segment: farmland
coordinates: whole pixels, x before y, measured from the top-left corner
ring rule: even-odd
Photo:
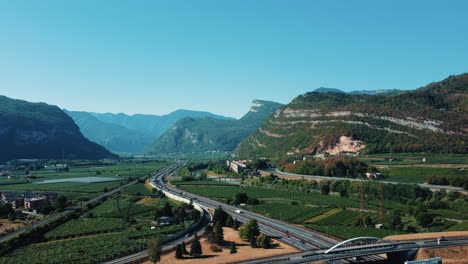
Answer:
[[[194,209],[180,203],[158,196],[158,192],[154,193],[142,182],[134,185],[129,188],[97,201],[66,217],[63,221],[49,227],[43,227],[44,233],[28,243],[12,247],[9,251],[4,251],[0,259],[0,263],[101,263],[110,259],[146,248],[148,239],[156,237],[166,237],[188,227],[197,220],[197,214],[192,213]],[[37,175],[41,175],[39,179],[29,179],[27,184],[0,185],[6,189],[19,190],[50,191],[54,190],[63,195],[68,196],[71,201],[78,202],[94,197],[105,191],[119,186],[133,179],[146,177],[150,173],[168,164],[163,162],[137,162],[133,164],[129,161],[106,166],[70,168],[69,172],[45,171],[33,172]],[[45,184],[35,184],[36,180],[40,181],[68,177],[120,177],[119,181],[104,182],[96,183],[65,182]],[[183,211],[187,215],[178,215],[175,223],[168,226],[159,225],[157,221],[161,215],[162,206],[169,206],[170,215]],[[137,203],[141,198],[145,198],[148,202],[144,204]]]
[[[87,218],[85,219],[78,219],[72,220],[45,234],[45,238],[50,239],[57,239],[75,236],[79,236],[88,235],[107,232],[112,231],[120,230],[122,227],[122,223],[120,219],[114,218]]]
[[[310,218],[320,215],[329,211],[330,208],[321,207],[317,207],[302,205],[296,205],[289,203],[268,202],[263,204],[257,205],[249,205],[247,208],[250,210],[275,218],[285,221],[298,224],[303,222]]]
[[[268,201],[295,201],[303,203],[326,206],[339,207],[348,207],[359,208],[359,201],[349,198],[345,198],[337,196],[326,195],[322,195],[318,193],[307,193],[283,190],[265,188],[255,187],[210,187],[202,188],[194,186],[183,186],[185,185],[179,187],[189,192],[208,197],[217,198],[222,200],[231,199],[236,193],[245,192],[250,197]],[[370,208],[378,208],[375,206],[369,205]]]

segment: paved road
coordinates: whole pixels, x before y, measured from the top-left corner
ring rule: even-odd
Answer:
[[[272,237],[302,250],[324,249],[336,244],[338,241],[322,235],[273,219],[233,206],[218,202],[214,200],[204,197],[182,191],[165,184],[162,177],[152,177],[152,184],[161,189],[183,198],[190,199],[204,207],[212,210],[221,207],[233,217],[243,223],[247,222],[253,218],[257,219],[261,232]],[[241,213],[236,213],[236,210],[241,210]]]
[[[36,222],[31,225],[22,228],[14,232],[1,237],[0,238],[0,242],[2,242],[18,235],[32,228],[34,228],[44,224],[46,224],[68,214],[69,214],[76,210],[96,201],[120,191],[127,188],[132,185],[137,183],[138,179],[133,181],[103,194],[73,207],[67,209],[61,212],[54,214],[47,218],[43,220]],[[177,166],[177,164],[168,167],[161,170],[154,175],[160,175],[164,174],[169,170],[170,170],[175,166]]]
[[[345,180],[359,182],[363,181],[365,182],[369,182],[369,180],[363,179],[350,178],[336,177],[325,176],[315,175],[307,175],[291,173],[283,172],[279,170],[276,168],[273,168],[269,169],[262,170],[260,171],[267,173],[271,173],[282,176],[281,175],[308,179],[312,179],[333,180]],[[460,192],[467,191],[460,187],[447,186],[441,185],[420,184],[416,184],[419,186],[425,188],[441,190],[460,191],[462,191]],[[383,183],[388,184],[409,184],[413,185],[415,183],[405,183],[389,181],[383,181]]]

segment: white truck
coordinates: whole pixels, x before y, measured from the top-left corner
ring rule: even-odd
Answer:
[[[242,214],[242,210],[235,210],[235,213],[240,214]]]

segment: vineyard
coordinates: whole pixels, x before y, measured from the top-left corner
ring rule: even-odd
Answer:
[[[306,226],[312,229],[320,232],[325,233],[344,239],[348,239],[358,237],[367,236],[383,238],[384,237],[395,234],[395,231],[384,229],[380,229],[369,227],[349,226],[345,226],[321,225],[307,224]],[[400,231],[399,234],[403,234]]]
[[[307,193],[273,189],[254,187],[207,187],[203,188],[194,186],[186,186],[182,185],[180,188],[189,192],[208,197],[223,199],[231,199],[236,193],[245,192],[249,197],[269,201],[295,201],[303,203],[319,205],[325,206],[359,208],[359,201],[350,198],[328,195],[322,195],[318,193]],[[379,207],[374,205],[370,205],[367,207],[375,209]]]
[[[18,263],[39,264],[47,263],[50,264],[73,263],[79,264],[92,263],[101,263],[107,260],[114,258],[140,250],[146,249],[146,242],[142,240],[126,240],[121,242],[119,234],[109,234],[107,235],[101,235],[72,239],[63,240],[34,244],[15,250],[0,258],[0,264],[14,264]]]
[[[118,207],[120,207],[121,211],[126,214],[130,216],[141,214],[152,210],[156,207],[151,206],[136,204],[126,200],[122,200],[118,201],[117,200],[109,199],[97,207],[91,210],[87,215],[88,218],[91,215],[97,216],[99,217],[118,218],[122,216],[119,211]]]
[[[252,205],[247,208],[251,210],[275,218],[285,221],[298,224],[303,222],[308,219],[324,213],[330,210],[329,208],[321,207],[315,207],[303,205],[293,205],[289,203],[266,203],[258,205]]]
[[[151,190],[147,188],[145,184],[143,183],[139,183],[134,185],[133,185],[122,191],[123,194],[140,195],[149,196],[153,194]]]
[[[120,230],[122,226],[120,219],[112,218],[89,218],[85,219],[77,219],[71,220],[64,224],[45,234],[46,239],[58,239],[76,236],[80,236],[113,231]]]

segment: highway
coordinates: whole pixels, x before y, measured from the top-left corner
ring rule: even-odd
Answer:
[[[322,249],[326,249],[338,243],[338,241],[330,238],[292,225],[273,219],[233,206],[229,205],[204,197],[182,191],[165,184],[162,175],[160,177],[151,177],[151,183],[157,188],[187,199],[192,199],[193,202],[199,204],[207,209],[214,210],[219,207],[221,207],[235,219],[243,223],[247,222],[254,217],[258,221],[261,232],[274,238],[304,251]],[[241,213],[236,213],[236,210],[241,210]]]
[[[14,232],[1,237],[0,238],[0,243],[14,237],[28,230],[48,223],[68,214],[89,204],[120,191],[127,188],[132,185],[137,183],[138,179],[133,181],[103,194],[73,207],[67,209],[61,212],[56,213],[47,218],[24,227]],[[152,175],[157,176],[168,174],[166,173],[173,171],[178,168],[179,164],[175,164],[165,168]]]

